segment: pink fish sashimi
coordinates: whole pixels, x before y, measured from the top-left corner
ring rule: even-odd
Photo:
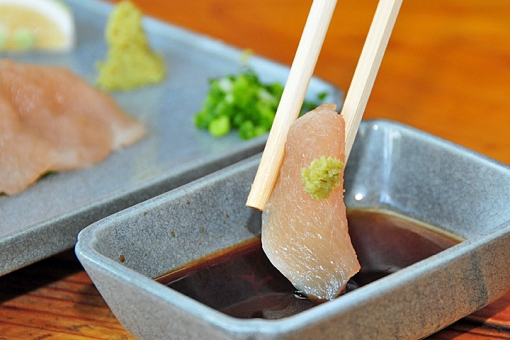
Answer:
[[[287,138],[285,155],[275,187],[262,215],[262,244],[264,251],[274,266],[291,281],[294,286],[308,296],[321,300],[331,300],[343,291],[349,279],[360,270],[360,266],[348,232],[346,209],[343,199],[343,171],[340,177],[340,185],[327,198],[319,200],[313,198],[305,190],[301,178],[301,168],[308,167],[313,160],[325,156],[331,156],[344,161],[345,137],[345,124],[343,118],[336,112],[334,104],[325,104],[299,118],[291,127]]]
[[[58,160],[58,154],[49,141],[36,135],[24,127],[20,120],[18,115],[13,109],[11,105],[5,101],[3,97],[0,97],[0,192],[4,192],[10,194],[15,194],[24,188],[29,184],[34,182],[39,178],[41,174],[47,172],[51,169],[51,165]]]
[[[64,68],[23,64],[3,58],[0,62],[0,136],[0,191],[10,195],[15,194],[25,189],[47,171],[61,171],[89,167],[103,160],[112,151],[135,142],[145,134],[145,127],[123,112],[109,95],[89,85],[82,79]]]

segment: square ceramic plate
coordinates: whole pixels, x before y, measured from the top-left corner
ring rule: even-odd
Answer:
[[[163,83],[127,92],[116,92],[111,94],[123,109],[146,124],[148,134],[143,141],[113,153],[103,162],[91,168],[46,176],[27,190],[16,196],[0,196],[0,275],[4,274],[69,248],[75,244],[77,234],[83,227],[112,213],[198,178],[261,151],[266,140],[265,136],[246,142],[239,139],[235,133],[223,138],[216,139],[193,127],[192,116],[199,110],[208,90],[208,79],[240,71],[241,50],[228,46],[223,43],[150,18],[144,18],[144,25],[152,47],[164,56],[169,75]],[[76,18],[77,46],[71,53],[57,54],[36,53],[0,55],[24,62],[64,66],[69,68],[93,84],[97,74],[94,63],[105,58],[107,48],[103,31],[112,5],[98,1],[67,0]],[[285,83],[289,68],[254,55],[249,64],[265,82],[277,81]],[[315,98],[318,93],[326,90],[330,95],[327,100],[341,105],[341,91],[318,79],[312,79],[307,99]]]
[[[376,209],[388,211],[430,224],[442,232],[456,235],[464,241],[335,299],[295,315],[277,320],[235,318],[222,313],[153,280],[157,277],[186,263],[257,236],[260,232],[260,213],[244,206],[260,157],[254,156],[203,178],[108,217],[86,228],[80,233],[76,248],[77,255],[100,292],[123,326],[137,338],[148,339],[411,339],[424,337],[456,321],[501,296],[510,286],[510,168],[448,142],[406,126],[383,120],[362,122],[345,174],[345,201],[348,209]]]

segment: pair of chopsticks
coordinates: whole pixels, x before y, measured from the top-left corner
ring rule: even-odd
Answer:
[[[336,5],[336,0],[314,0],[293,62],[290,71],[276,114],[246,205],[263,211],[275,184],[284,155],[284,150],[287,134],[291,124],[297,119],[325,37]],[[400,8],[403,0],[380,0],[359,60],[341,112],[346,124],[345,160],[347,161],[377,74]]]

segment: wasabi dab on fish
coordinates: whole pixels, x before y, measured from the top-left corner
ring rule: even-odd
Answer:
[[[321,158],[312,160],[309,168],[303,167],[301,170],[302,180],[304,184],[304,189],[315,199],[321,200],[328,197],[330,193],[340,185],[339,175],[342,173],[344,165],[342,161],[336,158],[322,156]]]

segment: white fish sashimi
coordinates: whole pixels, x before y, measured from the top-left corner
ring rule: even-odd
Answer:
[[[3,58],[0,62],[0,137],[0,193],[15,194],[25,189],[47,171],[61,171],[89,167],[103,160],[112,151],[122,146],[131,144],[142,138],[145,133],[144,126],[122,111],[109,95],[89,85],[82,79],[66,69],[57,67],[41,66],[17,63]]]
[[[274,266],[288,278],[296,288],[308,296],[321,300],[331,300],[343,291],[349,279],[360,270],[360,266],[348,232],[346,210],[343,199],[343,172],[339,175],[340,185],[328,197],[320,200],[314,198],[304,190],[304,185],[301,180],[301,168],[310,166],[312,161],[323,156],[344,160],[345,136],[345,124],[342,117],[334,110],[334,104],[325,104],[301,117],[292,125],[287,138],[285,155],[275,187],[262,215],[262,244],[264,251]]]

